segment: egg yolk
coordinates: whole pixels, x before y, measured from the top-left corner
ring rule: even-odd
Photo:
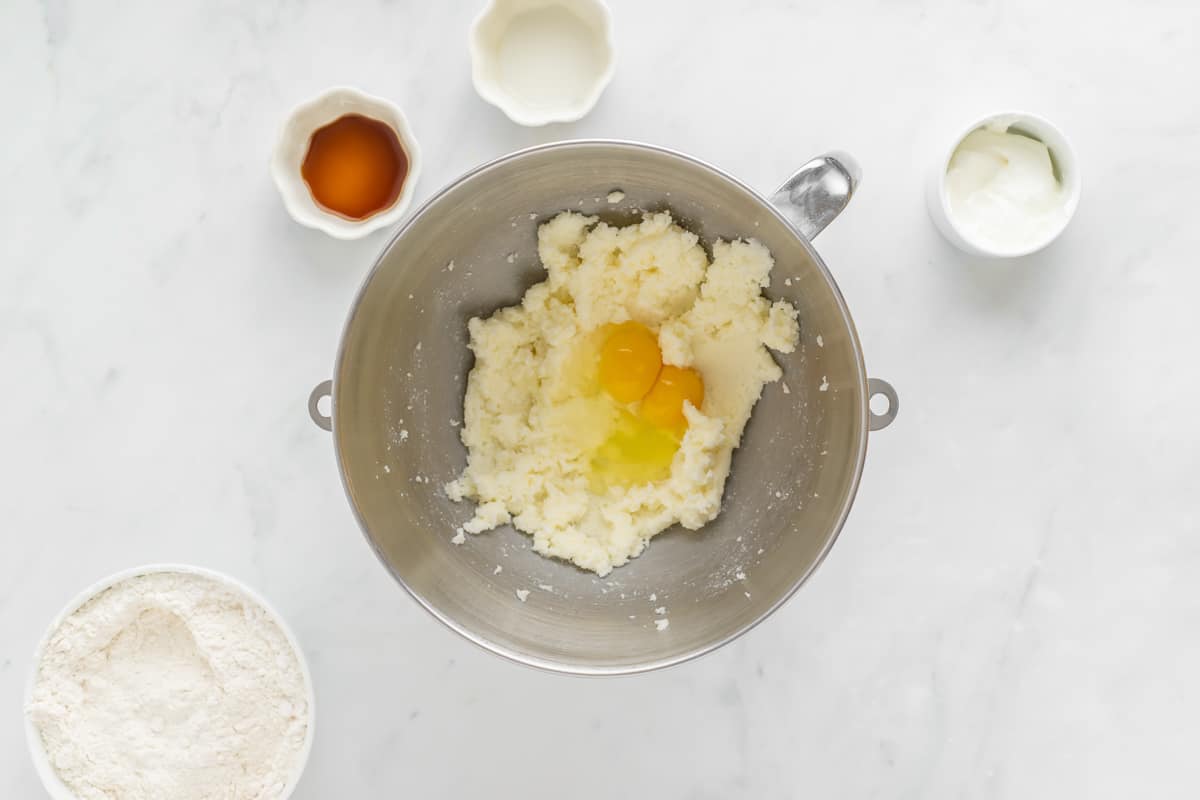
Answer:
[[[662,368],[662,359],[656,336],[646,327],[636,322],[630,321],[616,326],[602,346],[599,361],[599,378],[602,387],[612,398],[622,403],[633,403],[645,397],[652,387]]]
[[[682,368],[668,365],[662,367],[657,379],[643,399],[640,408],[641,416],[655,426],[672,431],[680,437],[687,429],[687,421],[683,411],[684,401],[689,401],[697,410],[701,407],[704,397],[704,383],[698,371],[692,368]]]

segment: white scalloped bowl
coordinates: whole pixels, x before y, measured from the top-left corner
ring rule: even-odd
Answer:
[[[601,0],[491,0],[472,24],[469,41],[474,89],[484,100],[501,109],[512,121],[528,127],[579,120],[592,109],[612,78],[615,67],[611,13]]]
[[[310,670],[302,650],[293,632],[284,619],[263,597],[239,580],[214,570],[184,564],[149,564],[117,572],[91,585],[67,604],[51,623],[37,646],[27,680],[24,702],[26,710],[30,706],[43,653],[53,633],[60,627],[64,620],[93,598],[122,581],[148,574],[174,572],[202,576],[224,585],[261,607],[283,633],[295,654],[302,674],[307,696],[308,710],[307,731],[295,768],[278,799],[287,800],[293,794],[306,767],[311,753],[315,726],[315,695]],[[51,763],[38,730],[26,711],[23,715],[27,742],[34,768],[51,800],[80,800],[60,778]]]
[[[272,156],[270,170],[289,215],[302,225],[322,231],[332,237],[345,240],[357,239],[398,222],[410,206],[419,177],[421,164],[419,147],[404,115],[396,105],[384,99],[372,96],[350,87],[334,87],[295,108],[288,117]],[[361,220],[349,219],[322,207],[315,200],[300,171],[312,136],[320,128],[347,114],[359,114],[385,123],[396,133],[408,158],[409,168],[400,194],[392,205],[383,210]]]

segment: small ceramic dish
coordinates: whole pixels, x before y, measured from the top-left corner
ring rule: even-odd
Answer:
[[[469,36],[474,88],[483,99],[501,109],[513,121],[526,127],[579,120],[591,110],[613,76],[615,62],[611,30],[611,14],[601,0],[491,0],[473,23]]]
[[[1069,224],[1078,206],[1081,186],[1078,164],[1074,151],[1064,134],[1044,117],[1025,112],[1003,112],[989,115],[977,120],[959,133],[934,164],[927,185],[926,197],[929,213],[936,227],[949,242],[968,254],[992,258],[1013,258],[1028,255],[1044,248],[1056,239]],[[952,157],[968,135],[983,128],[1017,133],[1045,144],[1063,193],[1063,213],[1056,225],[1034,241],[1010,248],[999,248],[979,240],[955,220],[947,192],[947,177]]]
[[[54,619],[36,648],[25,691],[25,709],[30,707],[43,654],[51,637],[67,618],[88,602],[106,590],[126,580],[145,575],[163,573],[180,573],[201,576],[222,584],[261,608],[283,633],[295,654],[302,674],[307,697],[308,714],[306,735],[293,773],[279,796],[279,800],[286,800],[291,797],[305,769],[311,752],[315,726],[315,697],[310,671],[302,650],[292,631],[281,615],[259,595],[243,583],[225,574],[195,566],[174,564],[152,564],[122,571],[101,580],[89,587],[73,599]],[[24,722],[27,742],[35,769],[51,800],[79,800],[59,777],[49,760],[40,733],[26,712]]]
[[[285,123],[271,160],[271,173],[290,216],[302,225],[319,230],[337,239],[356,239],[399,221],[410,205],[419,176],[421,164],[419,148],[404,115],[396,105],[384,99],[368,95],[350,87],[335,87],[296,107]],[[381,121],[395,132],[408,159],[408,171],[399,194],[394,202],[383,210],[362,219],[350,219],[321,206],[315,200],[301,173],[301,168],[314,132],[347,114],[357,114]]]

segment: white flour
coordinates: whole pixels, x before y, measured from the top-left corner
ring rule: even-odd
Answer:
[[[279,797],[298,766],[309,720],[305,682],[298,659],[282,630],[259,605],[222,582],[200,575],[172,572],[136,576],[112,586],[69,616],[51,635],[38,668],[29,713],[58,776],[84,800],[266,800]]]

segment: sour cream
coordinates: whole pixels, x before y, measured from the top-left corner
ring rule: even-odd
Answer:
[[[1015,132],[1005,122],[997,121],[976,129],[963,138],[951,156],[944,178],[947,211],[959,233],[977,247],[1000,254],[1025,251],[1045,243],[1063,228],[1069,216],[1069,197],[1046,144],[1030,136]]]

